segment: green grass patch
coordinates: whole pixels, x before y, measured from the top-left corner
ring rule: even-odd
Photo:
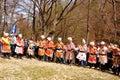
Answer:
[[[23,60],[19,60],[18,58],[18,60],[14,58],[11,58],[11,60],[5,59],[0,58],[0,80],[120,80],[119,77],[108,73],[102,72],[101,71],[87,68],[80,67],[67,65],[52,63],[40,61],[33,59],[32,60],[24,58]]]

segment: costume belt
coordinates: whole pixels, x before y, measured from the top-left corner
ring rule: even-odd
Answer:
[[[100,54],[98,55],[106,56],[108,54]]]

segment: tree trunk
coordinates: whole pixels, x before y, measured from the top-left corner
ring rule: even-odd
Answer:
[[[6,10],[6,0],[4,0],[4,21],[2,31],[2,36],[3,36],[5,28],[6,22],[6,13],[7,15]]]
[[[114,34],[114,41],[116,41],[117,37],[117,21],[116,8],[116,1],[114,0],[112,0],[113,8],[113,19],[114,23],[113,21],[115,29]]]
[[[63,33],[63,41],[65,41],[67,32],[66,27],[66,19],[65,17],[64,22]]]
[[[46,29],[44,20],[41,20],[41,24],[42,28],[41,31],[42,29],[41,33],[42,31],[42,35],[45,35],[45,27]]]
[[[51,36],[52,34],[52,40],[56,39],[55,38],[55,32],[57,24],[57,20],[55,19],[54,23],[53,21],[53,27],[52,32]]]
[[[35,37],[35,42],[37,38],[37,36],[35,34],[35,12],[36,4],[36,0],[34,0],[33,11],[33,24],[32,28],[34,37]]]
[[[2,6],[1,6],[2,4],[2,0],[0,0],[0,24],[1,26],[2,18]]]
[[[88,0],[88,6],[87,19],[87,36],[86,34],[87,43],[88,45],[89,39],[89,32],[90,26],[89,25],[90,13],[90,6],[91,0]]]
[[[55,30],[58,22],[57,19],[58,15],[57,11],[58,13],[57,6],[58,3],[56,1],[55,6],[55,18],[53,22],[53,29],[52,36],[52,40],[54,40],[55,36]]]

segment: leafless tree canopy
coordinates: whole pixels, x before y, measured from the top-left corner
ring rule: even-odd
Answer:
[[[99,42],[99,41],[103,40],[108,42],[112,42],[119,43],[120,41],[120,1],[118,0],[0,0],[0,35],[2,36],[3,31],[9,32],[10,29],[12,25],[17,24],[17,33],[22,33],[27,38],[31,38],[29,37],[34,36],[36,40],[40,38],[38,37],[42,34],[44,34],[46,36],[51,36],[54,40],[59,36],[61,36],[65,42],[68,36],[74,37],[73,38],[76,43],[81,43],[81,39],[84,38],[89,42],[90,41],[94,40]]]

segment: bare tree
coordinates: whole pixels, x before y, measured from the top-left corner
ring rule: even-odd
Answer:
[[[36,13],[35,8],[36,8],[36,0],[34,0],[34,4],[33,4],[33,26],[32,26],[32,29],[33,29],[33,34],[35,34],[35,22],[36,20],[35,20],[36,18],[35,18],[35,13]],[[36,37],[35,37],[36,38]],[[36,40],[36,39],[35,39]]]
[[[2,31],[2,36],[3,34],[5,29],[6,23],[7,10],[6,7],[6,0],[4,0],[4,21]]]
[[[114,41],[116,41],[117,35],[117,17],[116,12],[117,14],[116,7],[116,0],[112,0],[113,12],[113,21],[115,29],[114,33],[115,31],[114,36]]]
[[[44,34],[48,36],[48,35],[52,34],[52,35],[54,39],[55,30],[57,26],[70,12],[76,7],[80,4],[84,0],[78,1],[81,2],[79,3],[76,2],[79,0],[72,0],[66,1],[66,5],[63,6],[65,7],[62,6],[63,2],[58,0],[35,0],[37,1],[31,0],[33,3],[36,3],[36,9],[37,7],[36,12],[36,16],[37,14],[38,13],[40,21],[41,27],[39,30],[41,30],[42,34]]]
[[[88,5],[87,18],[87,35],[86,33],[87,45],[89,41],[89,34],[90,28],[89,24],[90,16],[90,8],[91,0],[88,0]]]
[[[2,18],[2,0],[0,0],[0,24],[1,26]]]

